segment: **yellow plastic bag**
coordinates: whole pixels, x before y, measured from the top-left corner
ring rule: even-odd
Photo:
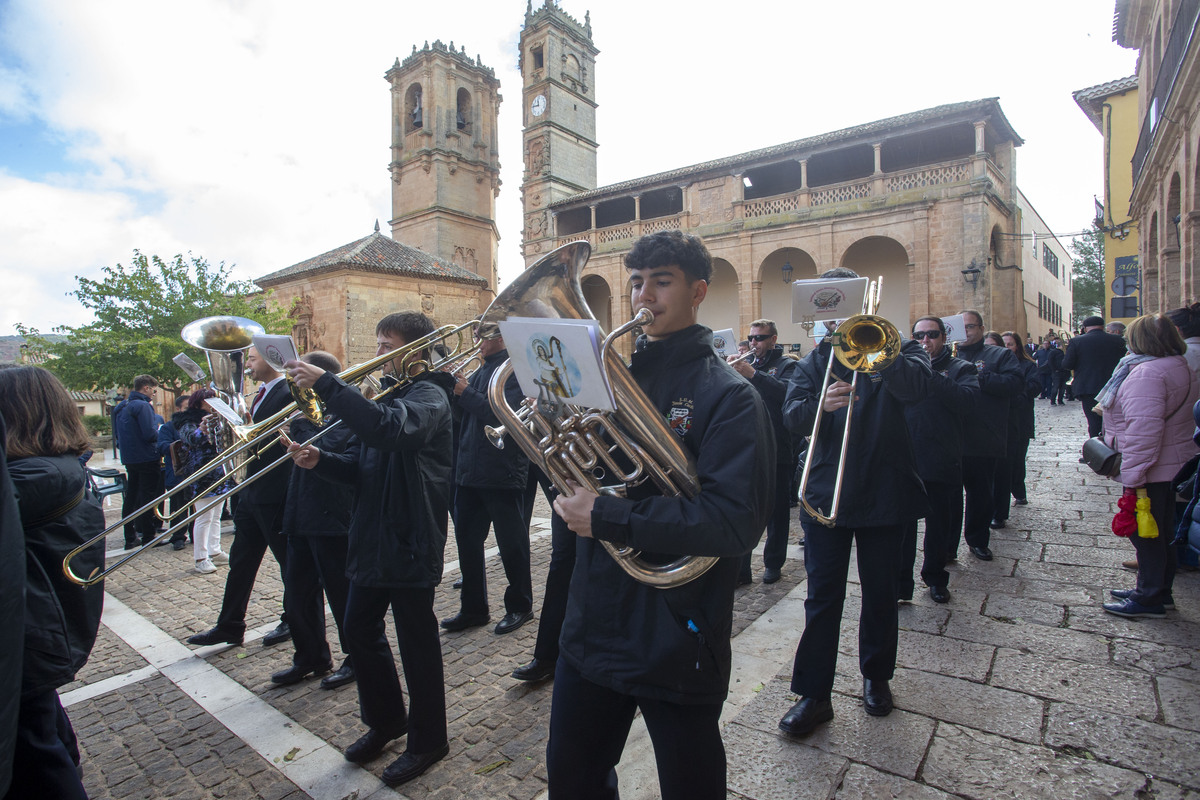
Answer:
[[[1139,538],[1157,538],[1159,534],[1157,524],[1151,512],[1151,503],[1144,488],[1137,488],[1136,513],[1138,533]]]

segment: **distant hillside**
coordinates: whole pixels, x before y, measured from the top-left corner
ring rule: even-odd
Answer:
[[[0,337],[0,363],[19,363],[21,360],[21,348],[25,341],[24,337],[17,335],[5,335]],[[55,334],[49,334],[44,337],[51,341],[63,341],[66,337]]]

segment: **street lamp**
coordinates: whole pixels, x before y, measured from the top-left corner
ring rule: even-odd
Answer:
[[[789,261],[785,259],[785,262],[781,269],[783,277],[783,281],[786,283],[792,283],[793,268]]]

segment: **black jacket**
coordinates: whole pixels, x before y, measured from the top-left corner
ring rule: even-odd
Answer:
[[[239,501],[263,505],[280,504],[284,502],[292,468],[290,459],[239,493]],[[265,420],[292,402],[292,397],[286,380],[280,380],[260,401],[252,416],[252,421],[256,423]],[[256,474],[285,453],[285,449],[276,435],[264,438],[263,447],[253,448],[259,456],[248,462],[247,477]]]
[[[955,484],[962,481],[963,424],[975,413],[980,393],[976,369],[973,364],[951,356],[950,348],[945,347],[931,365],[932,369],[928,395],[918,403],[906,406],[904,412],[916,456],[917,472],[922,481]]]
[[[1033,361],[1018,360],[1018,365],[1023,375],[1021,390],[1010,401],[1008,432],[1008,442],[1013,443],[1034,438],[1035,432],[1035,401],[1042,389],[1038,365]]]
[[[1096,328],[1071,339],[1066,351],[1062,367],[1075,373],[1072,387],[1076,396],[1094,396],[1100,391],[1111,376],[1117,364],[1127,351],[1125,340],[1121,337]]]
[[[795,454],[793,439],[799,439],[784,427],[782,409],[790,375],[798,367],[798,361],[784,357],[782,346],[777,345],[761,362],[757,361],[751,362],[756,372],[749,382],[759,391],[770,417],[775,434],[777,464],[789,464],[793,462]]]
[[[766,411],[757,392],[713,351],[712,331],[697,324],[655,343],[639,338],[630,369],[639,386],[695,459],[701,491],[695,498],[665,497],[646,483],[632,490],[628,499],[600,495],[592,510],[593,536],[648,552],[722,557],[707,573],[681,586],[663,589],[642,585],[624,572],[596,539],[579,538],[560,645],[562,657],[589,680],[622,693],[682,703],[719,703],[728,693],[733,596],[741,555],[754,548],[765,526],[773,493],[774,438]]]
[[[508,441],[503,449],[496,448],[486,437],[484,427],[501,425],[493,410],[487,397],[488,385],[494,372],[508,360],[508,350],[501,350],[485,358],[482,365],[470,376],[467,388],[451,402],[462,412],[455,472],[455,484],[461,486],[498,489],[517,489],[523,491],[526,487],[529,461],[521,449]],[[517,408],[524,397],[516,376],[511,374],[505,385],[505,396],[511,408]]]
[[[915,458],[903,409],[922,400],[928,395],[931,373],[930,360],[917,341],[905,340],[900,356],[879,372],[859,375],[837,522],[838,528],[876,527],[924,517],[928,509],[923,485],[917,474]],[[809,434],[824,392],[823,383],[831,349],[827,338],[801,360],[799,368],[793,373],[784,405],[784,422],[793,432]],[[805,499],[823,513],[829,515],[846,416],[846,408],[823,414],[815,450],[810,443],[808,458],[813,459]],[[849,383],[853,375],[839,363],[834,363],[833,376]]]
[[[976,414],[964,425],[964,456],[1003,458],[1006,452],[1010,400],[1023,390],[1024,377],[1014,355],[1005,348],[984,344],[982,340],[974,345],[957,345],[957,357],[976,364],[981,393]]]
[[[157,426],[155,422],[155,415],[149,397],[139,392],[131,391],[126,400],[122,401],[113,411],[113,430],[120,452],[122,464],[134,464],[154,462],[159,458],[156,448],[157,440]]]
[[[0,626],[0,797],[5,796],[11,781],[12,763],[19,706],[23,656],[25,591],[25,547],[16,494],[9,473],[7,461],[0,458],[0,618],[9,621]],[[0,416],[0,441],[6,441],[6,426]]]
[[[51,457],[31,457],[9,460],[8,466],[19,501],[26,551],[25,653],[23,663],[22,693],[27,696],[51,690],[73,681],[78,670],[86,663],[97,635],[103,603],[103,589],[100,585],[85,589],[67,580],[62,571],[62,560],[71,550],[104,530],[104,515],[96,501],[87,495],[66,512],[55,515],[78,496],[85,483],[85,475],[76,455],[70,453]],[[104,565],[104,544],[101,540],[71,562],[75,574],[86,576]]]
[[[355,486],[354,512],[350,523],[346,574],[353,582],[370,587],[430,588],[441,581],[451,490],[452,429],[449,397],[455,380],[446,372],[422,374],[378,402],[368,400],[332,373],[323,374],[312,387],[332,412],[343,418],[361,446],[341,454],[323,452],[315,470],[323,477]],[[393,377],[383,378],[384,389],[395,384]]]
[[[354,488],[348,485],[327,480],[314,470],[294,469],[290,477],[281,531],[287,536],[346,536],[351,522],[354,499]],[[359,442],[346,424],[338,424],[323,435],[315,444],[324,454],[348,454],[357,462]],[[301,417],[291,422],[289,436],[294,442],[305,443],[321,430],[306,418]],[[323,427],[333,426],[337,420],[336,415],[327,413]]]

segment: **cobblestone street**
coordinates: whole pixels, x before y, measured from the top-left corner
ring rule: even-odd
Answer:
[[[832,722],[802,741],[783,737],[776,725],[795,699],[788,690],[794,648],[803,627],[804,572],[799,547],[791,547],[782,582],[761,585],[761,560],[755,560],[755,584],[738,590],[734,626],[734,676],[724,716],[730,797],[769,800],[777,798],[1142,798],[1200,800],[1200,573],[1180,572],[1173,587],[1177,608],[1163,620],[1125,620],[1105,614],[1099,606],[1110,588],[1132,587],[1135,574],[1122,568],[1133,547],[1108,532],[1120,488],[1076,463],[1086,429],[1078,403],[1052,408],[1038,401],[1038,435],[1029,450],[1029,506],[1014,508],[1007,528],[992,533],[993,562],[980,562],[960,546],[960,561],[950,567],[952,602],[936,606],[920,584],[913,604],[902,606],[898,666],[893,685],[897,709],[884,719],[863,712],[857,660],[857,579],[852,573],[844,620]],[[283,689],[270,684],[270,673],[291,666],[291,645],[261,646],[261,636],[277,624],[282,594],[278,568],[268,553],[248,612],[246,645],[191,649],[183,640],[215,623],[227,568],[206,576],[192,572],[191,550],[156,549],[117,572],[106,584],[104,624],[90,662],[61,694],[81,741],[87,790],[92,798],[383,798],[399,796],[377,778],[404,747],[398,741],[366,769],[345,762],[341,752],[362,733],[354,685],[326,692],[313,679]],[[496,636],[490,626],[443,635],[451,754],[402,790],[416,798],[535,798],[546,795],[545,750],[552,683],[523,685],[508,674],[532,655],[537,619],[510,635]],[[657,796],[653,757],[644,729],[635,724],[620,771],[623,799]],[[549,509],[539,496],[532,538],[536,613],[549,556]],[[446,551],[447,569],[435,601],[439,619],[457,613],[457,556],[452,536]],[[502,615],[503,570],[490,550],[488,575],[493,622]],[[110,551],[121,548],[120,532],[109,538]],[[340,661],[332,618],[328,636]]]

